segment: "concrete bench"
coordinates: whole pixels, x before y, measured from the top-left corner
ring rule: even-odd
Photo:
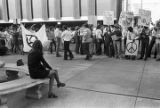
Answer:
[[[40,99],[42,96],[41,88],[43,84],[47,83],[50,80],[48,79],[31,79],[26,70],[25,72],[27,75],[23,77],[12,81],[1,83],[0,84],[0,108],[8,108],[7,105],[7,95],[8,95],[15,92],[21,91],[26,89],[26,97],[29,98]],[[12,65],[7,65],[3,68],[5,69],[9,69],[7,68],[14,70],[22,71],[27,67],[17,67],[13,65],[11,66]]]

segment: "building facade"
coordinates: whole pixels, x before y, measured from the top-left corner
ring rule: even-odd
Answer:
[[[98,20],[102,20],[104,11],[114,11],[115,17],[116,18],[118,18],[120,14],[122,5],[122,0],[0,0],[0,23],[8,23],[8,22],[12,23],[17,19],[18,21],[27,22],[46,22],[53,21],[51,22],[64,21],[87,21],[89,16],[95,16]]]

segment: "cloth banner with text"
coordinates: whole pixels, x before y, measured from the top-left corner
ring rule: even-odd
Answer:
[[[133,25],[134,20],[134,16],[133,12],[121,12],[119,19],[119,25],[121,25],[123,27],[129,27]]]
[[[130,55],[137,56],[138,52],[139,42],[140,41],[136,40],[135,41],[127,39],[126,46],[125,56],[126,55]]]
[[[114,25],[114,12],[112,11],[105,11],[103,17],[103,25]]]
[[[43,46],[44,48],[45,46],[48,41],[47,35],[46,32],[46,28],[44,24],[40,29],[38,29],[40,30],[36,32],[32,32],[28,30],[22,25],[21,26],[22,30],[23,44],[24,44],[23,51],[25,52],[29,52],[30,51],[35,40],[40,40],[42,42]]]
[[[140,9],[139,12],[140,17],[138,21],[138,25],[149,27],[151,22],[151,11],[147,10]]]

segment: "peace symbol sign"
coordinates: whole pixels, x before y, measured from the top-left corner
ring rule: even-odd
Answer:
[[[35,40],[39,40],[38,39],[35,35],[26,35],[26,41],[29,46],[32,47],[33,44]]]
[[[126,48],[128,52],[132,54],[136,52],[137,48],[137,44],[134,42],[130,42],[127,44],[127,48]]]

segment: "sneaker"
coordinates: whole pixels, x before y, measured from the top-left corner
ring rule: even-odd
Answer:
[[[74,56],[73,56],[69,58],[71,59],[70,60],[74,59]]]
[[[156,61],[160,61],[160,58],[157,58]]]
[[[64,87],[65,85],[65,83],[58,83],[57,85],[58,89],[60,87]]]
[[[138,59],[138,60],[142,60],[144,58],[141,57],[139,58]]]
[[[63,57],[59,54],[57,54],[56,57]]]
[[[49,93],[48,96],[48,98],[58,98],[58,96],[57,96],[53,93]]]

